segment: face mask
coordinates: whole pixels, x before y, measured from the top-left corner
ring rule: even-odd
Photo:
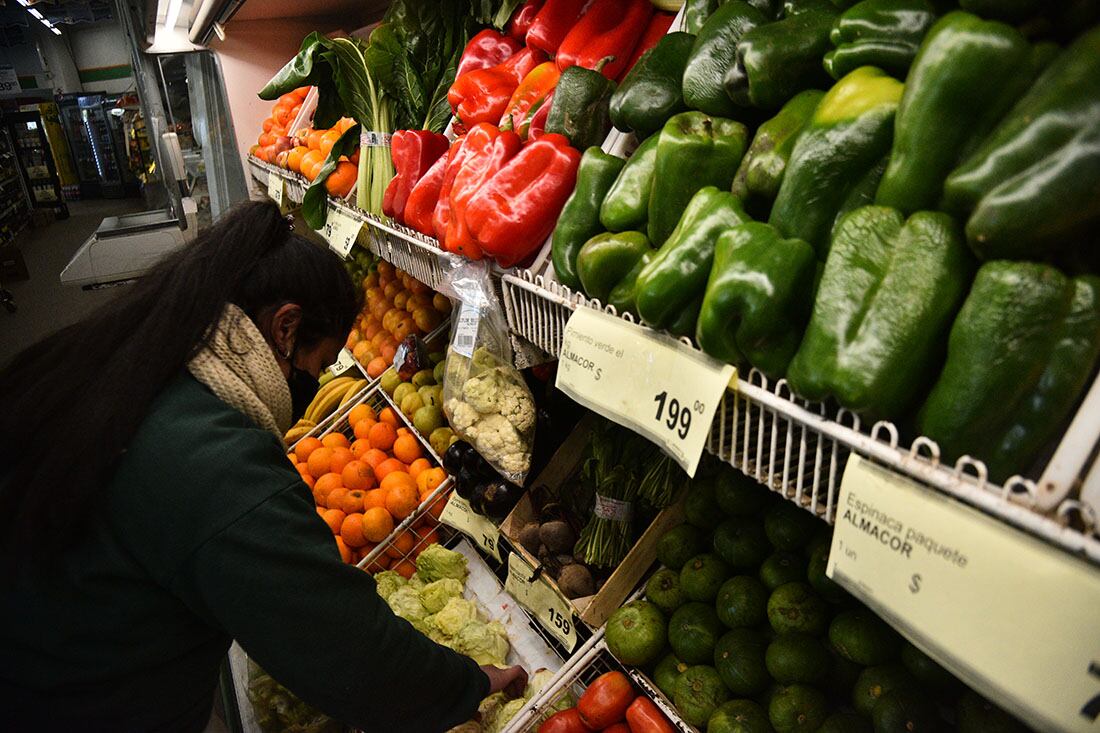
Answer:
[[[292,422],[295,423],[302,417],[319,390],[319,380],[306,371],[291,364],[291,372],[287,380],[292,400]]]

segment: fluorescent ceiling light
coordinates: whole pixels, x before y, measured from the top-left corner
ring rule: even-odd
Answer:
[[[42,13],[35,8],[31,7],[30,0],[17,0],[21,5],[26,8],[31,15],[37,19],[48,29],[56,35],[61,35],[60,30],[53,25],[48,19],[44,17]]]
[[[50,29],[54,34],[59,36],[62,35],[60,30],[58,28],[54,27],[50,27]]]
[[[183,0],[169,0],[166,16],[165,27],[170,31],[175,28],[181,12]]]
[[[44,16],[36,9],[32,7],[28,8],[28,12],[33,16],[40,20],[44,20]]]

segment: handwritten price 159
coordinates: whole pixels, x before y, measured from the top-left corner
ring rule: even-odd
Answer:
[[[655,419],[670,430],[676,431],[681,439],[686,439],[690,431],[692,422],[692,410],[685,405],[682,406],[678,399],[674,397],[669,399],[667,391],[663,391],[653,397],[658,406]],[[694,411],[701,414],[704,410],[704,406],[701,401],[696,400],[693,406]]]

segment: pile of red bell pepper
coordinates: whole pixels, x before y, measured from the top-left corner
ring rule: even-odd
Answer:
[[[575,707],[556,713],[540,725],[537,733],[674,733],[675,729],[665,716],[648,697],[636,693],[629,679],[621,672],[613,671],[601,675],[589,685]]]
[[[544,132],[560,73],[571,66],[584,66],[613,79],[622,77],[642,53],[654,44],[668,27],[672,16],[654,12],[651,0],[526,0],[516,11],[504,33],[488,28],[472,37],[460,58],[456,79],[447,96],[456,117],[452,129],[460,136],[450,144],[444,136],[427,131],[398,131],[390,144],[396,174],[386,191],[383,213],[426,235],[437,237],[445,250],[475,259],[490,256],[506,267],[524,261],[549,235],[574,185],[580,154],[563,135]]]

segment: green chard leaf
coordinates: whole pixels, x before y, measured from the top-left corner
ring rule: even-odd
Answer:
[[[361,125],[355,124],[343,133],[339,139],[333,146],[321,170],[304,194],[301,212],[306,224],[315,230],[321,229],[325,224],[327,217],[327,191],[325,185],[325,179],[334,171],[341,156],[351,156],[359,147]]]

